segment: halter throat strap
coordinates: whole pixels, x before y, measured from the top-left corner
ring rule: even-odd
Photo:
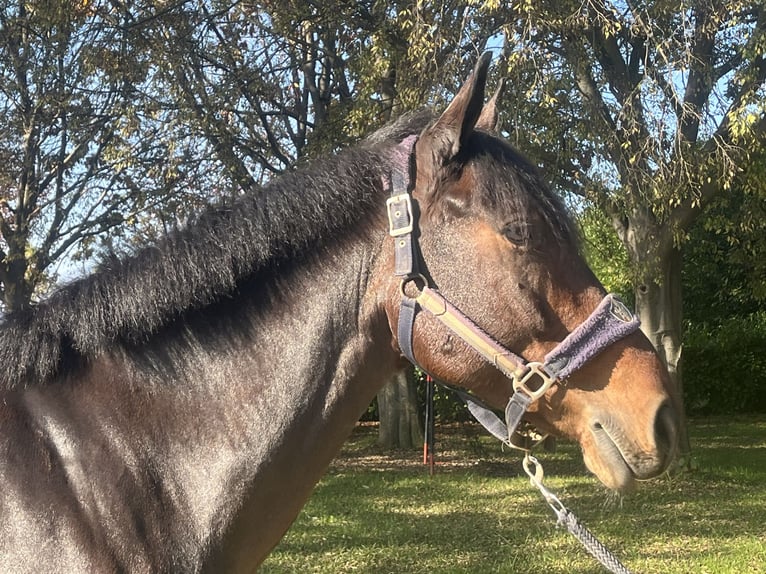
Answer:
[[[415,320],[420,310],[425,310],[512,381],[514,391],[505,407],[505,423],[498,418],[492,410],[471,394],[458,390],[458,394],[467,404],[470,411],[487,430],[505,443],[515,447],[513,438],[529,406],[544,395],[551,386],[562,381],[610,345],[639,329],[640,322],[614,294],[607,294],[587,319],[576,328],[540,362],[529,362],[500,344],[436,290],[430,287],[426,278],[418,272],[417,227],[417,214],[411,196],[412,187],[413,151],[417,136],[410,136],[397,145],[393,154],[393,169],[384,179],[384,186],[391,191],[387,206],[390,235],[394,238],[395,275],[402,278],[397,337],[401,351],[414,365],[420,366],[414,354],[413,337]]]

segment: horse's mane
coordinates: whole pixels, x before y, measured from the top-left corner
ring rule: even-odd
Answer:
[[[406,136],[419,133],[434,117],[426,111],[411,114],[378,131],[357,146],[284,175],[264,187],[251,190],[226,207],[211,207],[185,228],[130,255],[105,262],[95,273],[62,287],[34,307],[7,315],[0,326],[0,389],[47,382],[68,368],[117,345],[134,347],[191,311],[202,309],[233,296],[241,285],[255,276],[272,277],[293,260],[304,258],[332,239],[351,235],[381,210],[379,194],[382,174],[395,164],[391,149]],[[568,221],[549,191],[525,162],[518,164],[517,181],[508,186],[514,196],[536,195],[550,223]],[[521,162],[520,156],[509,159]]]
[[[62,370],[62,364],[94,356],[116,343],[138,344],[190,310],[203,308],[234,293],[239,285],[257,273],[277,273],[282,264],[305,255],[326,240],[346,234],[380,209],[377,192],[388,161],[386,152],[403,132],[418,133],[423,126],[423,116],[412,116],[374,134],[368,141],[295,171],[286,173],[263,188],[252,189],[226,207],[211,207],[188,226],[135,253],[103,263],[95,273],[60,288],[42,302],[26,310],[8,314],[0,326],[0,387],[7,388],[49,380]]]

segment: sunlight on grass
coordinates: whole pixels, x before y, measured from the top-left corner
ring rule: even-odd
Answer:
[[[549,573],[594,574],[604,571],[565,530],[556,529],[552,512],[522,475],[519,454],[502,452],[498,444],[467,426],[438,430],[440,465],[432,478],[418,462],[419,453],[387,453],[374,446],[374,429],[358,428],[290,530],[260,570],[265,573],[335,573],[352,572],[389,573]],[[657,479],[625,498],[616,498],[586,474],[576,445],[563,444],[556,453],[539,453],[546,470],[547,484],[578,517],[634,572],[735,574],[766,572],[766,422],[752,419],[722,420],[692,422],[695,455],[701,467],[698,472]]]

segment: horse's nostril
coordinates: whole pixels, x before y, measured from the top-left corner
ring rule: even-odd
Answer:
[[[667,401],[660,406],[657,412],[655,420],[655,439],[658,449],[665,454],[668,459],[675,450],[677,438],[676,412],[672,405]]]

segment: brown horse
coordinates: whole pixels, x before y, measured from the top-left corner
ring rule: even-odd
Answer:
[[[557,199],[527,161],[493,133],[495,104],[482,105],[489,58],[485,57],[440,118],[422,112],[400,120],[359,145],[248,194],[232,207],[211,210],[182,232],[69,285],[32,310],[7,317],[0,329],[0,572],[251,572],[282,537],[361,413],[380,388],[403,363],[397,327],[405,288],[437,289],[496,342],[531,361],[539,361],[588,318],[604,297],[604,290],[583,261],[569,220]],[[675,444],[675,418],[667,375],[647,340],[637,331],[612,342],[571,374],[556,379],[528,409],[527,420],[545,430],[580,442],[587,466],[611,489],[628,489],[635,480],[655,476],[667,467]],[[422,367],[452,385],[463,387],[497,408],[504,408],[516,385],[431,313],[418,313],[411,326],[411,352]],[[387,220],[386,195],[393,177],[412,191],[407,239]],[[405,246],[423,278],[400,272],[396,251]]]

